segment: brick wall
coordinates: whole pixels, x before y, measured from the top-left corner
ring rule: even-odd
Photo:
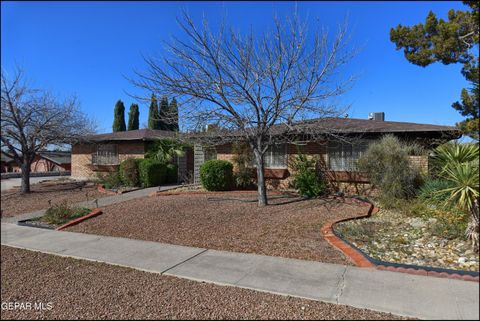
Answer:
[[[418,169],[422,174],[428,174],[428,167],[429,169],[428,162],[428,156],[424,155],[426,156],[409,156],[410,161],[412,165]]]
[[[267,188],[278,189],[288,188],[293,178],[294,171],[293,168],[293,163],[298,152],[298,149],[309,157],[321,156],[319,157],[323,160],[325,159],[326,147],[324,142],[317,143],[309,142],[308,143],[299,145],[289,144],[287,146],[287,168],[283,169],[265,169],[265,176]],[[223,144],[225,145],[216,146],[217,155],[217,159],[221,160],[225,160],[233,163],[234,154],[232,152],[232,144]],[[252,172],[256,175],[255,171]],[[234,165],[234,171],[235,169],[235,163]]]
[[[105,173],[114,168],[98,167],[92,166],[92,158],[91,154],[96,151],[96,144],[77,144],[72,146],[71,164],[72,178],[83,179],[91,179],[96,177],[98,173]],[[145,146],[143,141],[128,142],[126,141],[121,141],[114,144],[117,145],[117,150],[120,162],[128,158],[144,158]]]

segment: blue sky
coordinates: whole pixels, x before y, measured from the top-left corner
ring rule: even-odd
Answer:
[[[82,110],[98,121],[99,132],[110,132],[113,119],[113,108],[118,98],[124,101],[127,111],[133,100],[126,92],[136,93],[136,89],[125,78],[133,75],[133,69],[144,69],[142,55],[162,54],[162,41],[168,40],[172,35],[183,36],[175,20],[185,7],[196,20],[204,14],[213,25],[226,13],[228,23],[237,29],[261,32],[271,26],[272,15],[275,11],[281,18],[295,9],[295,2],[70,2],[1,2],[1,66],[7,71],[11,71],[15,65],[23,66],[32,85],[51,90],[61,96],[76,94],[80,101]],[[363,48],[349,65],[346,72],[360,75],[353,89],[339,99],[341,104],[351,104],[349,115],[354,118],[366,118],[369,112],[385,111],[387,120],[452,125],[463,119],[450,105],[459,98],[460,90],[468,85],[460,73],[461,66],[436,64],[424,68],[410,64],[389,40],[389,29],[399,24],[412,25],[424,20],[430,9],[444,19],[449,9],[464,9],[462,2],[356,2],[297,2],[299,13],[309,17],[309,22],[318,22],[333,31],[348,14],[353,43]],[[140,124],[145,123],[148,115],[148,106],[140,105]]]

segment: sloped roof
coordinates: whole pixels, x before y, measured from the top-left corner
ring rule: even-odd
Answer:
[[[323,118],[321,119],[315,119],[298,122],[295,127],[307,129],[330,130],[347,133],[363,133],[367,132],[372,133],[386,133],[409,132],[447,132],[458,131],[457,128],[450,126],[405,122],[387,121],[380,121],[365,119],[343,118]]]
[[[449,137],[456,138],[460,137],[460,133],[457,128],[450,126],[404,122],[388,121],[378,121],[365,119],[343,118],[320,118],[296,122],[290,126],[283,124],[279,124],[272,127],[270,134],[274,135],[291,134],[315,134],[313,135],[335,133],[339,134],[392,133],[429,133],[445,135]],[[223,130],[218,130],[213,132],[195,133],[182,133],[170,131],[146,129],[135,130],[92,135],[84,137],[84,141],[91,142],[114,141],[150,141],[163,138],[182,138],[186,139],[207,138],[234,138],[242,135],[238,130],[231,131]]]
[[[38,153],[41,157],[51,161],[57,164],[70,164],[71,162],[71,152],[69,151],[42,151]]]
[[[323,135],[334,134],[343,135],[382,134],[393,133],[398,134],[403,133],[413,135],[417,134],[440,135],[451,139],[460,137],[461,133],[456,127],[440,125],[412,123],[408,122],[384,121],[380,121],[365,119],[343,118],[319,118],[296,122],[290,125],[280,124],[272,126],[270,130],[270,135]],[[190,133],[185,135],[193,139],[212,138],[229,138],[233,139],[242,135],[239,130],[230,131],[224,130],[216,130],[216,131],[200,133]]]
[[[9,162],[13,161],[13,158],[9,157],[10,156],[5,155],[2,153],[0,157],[1,157],[1,161],[4,162]]]
[[[98,142],[101,141],[133,141],[131,140],[149,141],[154,140],[160,138],[167,138],[175,136],[179,134],[177,132],[160,130],[144,129],[137,130],[123,131],[118,132],[99,134],[87,136],[84,139],[88,141]]]

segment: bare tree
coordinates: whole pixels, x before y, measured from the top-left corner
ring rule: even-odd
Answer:
[[[30,177],[31,165],[38,152],[52,146],[63,146],[74,142],[83,135],[94,132],[94,126],[78,108],[77,100],[73,97],[63,100],[58,99],[49,92],[29,87],[25,80],[23,71],[17,70],[10,78],[3,69],[1,75],[1,153],[12,158],[21,168],[22,173],[21,192],[26,193],[30,192]]]
[[[214,124],[221,128],[236,132],[235,140],[241,139],[248,142],[254,154],[257,171],[258,195],[258,205],[267,205],[266,188],[264,174],[264,155],[268,147],[296,131],[295,124],[300,120],[314,118],[337,117],[345,111],[332,102],[332,98],[340,95],[348,89],[353,81],[352,76],[341,82],[338,76],[341,66],[346,64],[354,54],[347,44],[346,24],[340,25],[337,34],[331,38],[328,33],[320,29],[308,36],[305,23],[300,23],[296,14],[282,22],[274,17],[274,29],[258,36],[252,32],[245,35],[240,34],[222,24],[216,33],[212,32],[205,19],[201,26],[196,26],[191,17],[185,13],[182,19],[176,19],[188,40],[173,38],[171,42],[166,44],[166,54],[162,57],[145,57],[146,71],[135,71],[136,79],[131,80],[135,85],[151,92],[177,97],[184,129],[199,129],[208,124]],[[273,133],[278,124],[284,124],[286,129],[281,136]],[[233,137],[225,134],[225,140]]]

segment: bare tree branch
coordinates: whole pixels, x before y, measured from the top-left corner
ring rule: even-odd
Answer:
[[[52,146],[62,146],[76,142],[81,136],[94,133],[94,125],[78,108],[78,103],[75,97],[69,98],[62,101],[46,91],[30,88],[24,79],[24,72],[20,69],[16,70],[12,77],[8,77],[7,73],[2,68],[1,75],[1,153],[12,158],[22,168],[22,192],[29,192],[29,183],[30,167],[37,153]]]
[[[349,49],[346,23],[340,26],[334,37],[323,30],[315,30],[311,36],[307,31],[307,24],[301,22],[296,14],[284,21],[274,18],[274,28],[257,37],[252,31],[243,35],[222,23],[217,32],[211,31],[206,20],[198,27],[187,13],[177,20],[187,40],[174,39],[166,45],[166,53],[161,57],[145,57],[146,71],[134,71],[136,77],[131,80],[133,84],[146,90],[147,97],[152,93],[177,97],[184,131],[195,131],[207,124],[214,124],[226,131],[220,131],[225,135],[215,137],[225,142],[232,138],[227,132],[233,131],[250,144],[256,158],[260,205],[266,205],[265,184],[263,178],[263,156],[268,147],[274,144],[298,137],[299,129],[296,124],[301,120],[314,118],[337,117],[346,110],[332,103],[331,99],[339,96],[350,88],[354,79],[350,76],[341,82],[339,75],[342,67],[347,64],[355,53]],[[322,128],[321,132],[335,134],[335,129]],[[278,135],[278,126],[284,124],[282,134]]]

